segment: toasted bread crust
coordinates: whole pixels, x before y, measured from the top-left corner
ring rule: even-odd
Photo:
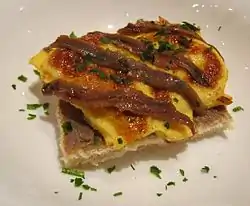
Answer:
[[[162,146],[169,144],[167,141],[161,138],[154,135],[151,135],[126,146],[122,149],[116,149],[102,144],[92,145],[94,144],[89,145],[83,149],[79,149],[70,154],[65,151],[65,144],[62,143],[65,137],[63,131],[60,131],[61,136],[58,139],[60,160],[63,167],[74,168],[78,168],[85,164],[98,165],[103,162],[123,156],[126,152],[136,151],[147,148],[146,147],[155,145]],[[232,119],[230,115],[226,109],[220,109],[222,110],[215,109],[207,110],[205,115],[194,118],[194,121],[196,129],[196,134],[188,139],[195,139],[203,137],[206,135],[215,133],[221,131],[230,127]],[[59,107],[57,107],[57,120],[59,125],[68,120],[61,112]],[[77,128],[82,126],[77,124]]]

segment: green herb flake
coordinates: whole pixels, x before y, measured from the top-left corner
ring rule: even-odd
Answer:
[[[223,26],[219,26],[218,29],[218,31],[220,31],[222,27]]]
[[[216,177],[218,176],[213,176],[214,179],[218,178]]]
[[[164,194],[160,193],[156,193],[158,197],[162,196]]]
[[[43,105],[41,104],[27,104],[27,107],[26,105],[27,110],[35,110],[41,107]]]
[[[163,125],[168,129],[170,128],[170,124],[167,122]]]
[[[191,24],[185,21],[183,22],[182,22],[181,26],[180,24],[181,28],[188,30],[190,30],[195,32],[200,31],[200,27],[199,29],[196,25],[195,27],[195,24]]]
[[[98,74],[101,79],[107,79],[107,78],[106,74],[102,71],[96,68],[93,69],[92,68],[89,72]]]
[[[80,187],[83,183],[83,179],[78,177],[76,179],[75,177],[74,183],[75,187]]]
[[[120,196],[124,193],[120,192],[117,192],[113,194],[114,197],[119,196]]]
[[[20,109],[17,111],[21,112],[25,112],[25,109]]]
[[[90,190],[91,187],[89,185],[85,184],[82,185],[83,189],[88,190]]]
[[[175,97],[174,96],[173,100],[176,104],[177,103],[180,101]]]
[[[179,174],[180,172],[181,176],[185,176],[185,173],[183,169],[179,169]]]
[[[81,200],[83,195],[82,191],[81,193],[80,191],[78,198],[78,200]]]
[[[117,140],[118,144],[123,144],[123,140],[120,136]]]
[[[83,171],[75,170],[77,169],[62,168],[62,172],[61,170],[62,173],[78,177],[85,178],[84,172]]]
[[[160,175],[162,171],[157,167],[155,166],[151,166],[150,169],[150,173],[154,175],[158,178],[161,179],[161,176]]]
[[[58,194],[60,192],[56,191],[55,190],[54,194]]]
[[[27,120],[32,120],[36,118],[36,115],[34,114],[28,114]]]
[[[167,183],[167,186],[175,186],[175,182],[171,181]]]
[[[133,164],[132,164],[129,166],[133,169],[131,170],[135,170],[135,166],[134,168]]]
[[[66,135],[71,132],[73,131],[73,129],[71,123],[72,122],[67,121],[63,123],[62,126],[63,131],[65,135]]]
[[[72,31],[69,36],[69,37],[73,39],[76,38],[77,38],[77,37],[73,31]]]
[[[98,190],[95,188],[91,187],[90,190],[96,192]]]
[[[106,37],[101,37],[100,39],[101,43],[106,44],[112,43],[111,42],[112,40]]]
[[[16,90],[16,86],[17,85],[13,84],[10,86],[15,90]]]
[[[163,28],[161,29],[154,34],[154,36],[161,36],[166,34],[166,29]]]
[[[36,70],[33,70],[34,74],[40,77],[40,72]]]
[[[20,75],[17,79],[20,81],[25,82],[29,79],[23,75]]]
[[[201,172],[204,173],[209,173],[210,169],[208,166],[203,166],[205,167],[201,168]]]
[[[114,166],[113,166],[109,168],[107,168],[107,171],[110,175],[116,168],[115,164]]]
[[[189,181],[188,180],[185,176],[182,181],[185,182]]]
[[[174,45],[171,44],[167,42],[163,41],[159,41],[159,45],[158,52],[161,52],[173,50],[175,49]]]
[[[75,180],[74,179],[70,179],[70,183],[73,183]]]
[[[234,107],[232,111],[235,112],[244,111],[244,108],[240,106],[235,106],[237,107]]]

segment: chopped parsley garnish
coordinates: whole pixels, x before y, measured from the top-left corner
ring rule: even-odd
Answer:
[[[27,110],[35,110],[41,107],[43,105],[41,104],[27,104],[27,108],[26,106]]]
[[[157,167],[155,166],[151,166],[150,169],[150,173],[154,175],[158,178],[161,179],[161,176],[160,175],[162,171]]]
[[[66,135],[71,132],[73,131],[73,129],[71,123],[72,122],[67,121],[63,123],[62,126],[63,131],[65,135]]]
[[[106,37],[101,37],[100,40],[103,44],[109,44],[112,40]]]
[[[77,38],[77,37],[73,31],[72,31],[69,36],[71,38]]]
[[[74,181],[74,179],[70,179],[70,183],[73,183]]]
[[[107,171],[110,175],[116,168],[115,164],[114,166],[113,166],[109,168],[107,168]]]
[[[162,193],[157,193],[158,198],[159,197],[163,195]]]
[[[166,29],[163,28],[161,29],[154,34],[154,36],[156,36],[165,35],[166,33]]]
[[[233,108],[233,112],[245,111],[244,110],[244,108],[240,106],[237,106]]]
[[[107,79],[107,78],[106,74],[102,71],[96,68],[93,69],[92,68],[89,72],[98,74],[101,79]]]
[[[200,31],[200,28],[196,27],[195,24],[191,24],[185,21],[183,22],[182,22],[181,26],[180,24],[181,28],[188,30],[194,31],[195,32]]]
[[[174,45],[171,44],[167,42],[163,41],[159,41],[159,45],[158,52],[161,52],[173,50],[175,49]]]
[[[152,44],[148,44],[147,47],[147,49],[141,53],[141,60],[145,61],[148,60],[153,60],[154,56],[153,54],[154,52],[154,45]]]
[[[43,104],[43,108],[44,110],[48,110],[50,105],[47,101],[46,103]]]
[[[171,181],[167,183],[167,186],[175,186],[175,182]]]
[[[19,80],[23,82],[26,82],[27,81],[27,77],[23,76],[25,75],[21,75],[18,77],[18,81]]]
[[[76,170],[76,169],[62,168],[62,171],[61,172],[65,174],[69,174],[70,175],[79,177],[84,178],[85,178],[84,172],[82,171]]]
[[[13,84],[11,85],[14,90],[16,90],[16,86],[17,85]]]
[[[178,103],[179,101],[175,96],[173,99],[174,102]]]
[[[185,182],[189,181],[188,180],[185,176],[182,181]]]
[[[218,29],[218,31],[220,31],[222,27],[223,26],[219,26]]]
[[[135,168],[132,163],[130,166],[134,171],[135,169]]]
[[[40,77],[40,72],[36,70],[33,70],[36,75]]]
[[[17,111],[21,112],[25,112],[25,109],[20,109]]]
[[[167,122],[163,125],[168,129],[170,128],[170,124]]]
[[[83,193],[81,192],[80,191],[78,198],[78,200],[81,200],[82,198]]]
[[[80,187],[83,183],[83,179],[78,177],[76,179],[75,177],[74,183],[75,187]]]
[[[117,140],[118,144],[123,144],[123,140],[120,136]]]
[[[181,175],[181,176],[185,176],[185,173],[183,169],[179,169],[179,171]]]
[[[201,172],[204,173],[209,173],[210,169],[208,166],[203,166],[205,167],[201,168]]]
[[[114,197],[119,196],[120,196],[124,193],[120,192],[117,192],[113,194]]]
[[[36,115],[34,114],[28,114],[27,120],[32,120],[36,118]]]

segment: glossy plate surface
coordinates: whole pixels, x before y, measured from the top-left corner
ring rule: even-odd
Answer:
[[[241,0],[222,1],[210,0],[181,1],[171,0],[108,0],[104,1],[60,0],[51,1],[47,0],[11,0],[2,2],[0,7],[1,43],[0,57],[1,67],[0,136],[1,140],[0,149],[0,206],[45,206],[106,205],[113,206],[118,205],[125,206],[140,205],[147,206],[156,205],[161,206],[165,205],[178,206],[186,205],[199,206],[248,206],[250,201],[250,125],[249,120],[250,112],[250,98],[249,94],[250,84],[250,2]],[[61,174],[57,156],[56,135],[53,100],[42,97],[39,91],[40,85],[36,83],[37,78],[28,64],[29,58],[61,34],[68,34],[72,31],[79,35],[94,30],[113,32],[129,22],[142,18],[150,20],[156,19],[160,15],[172,22],[186,21],[195,23],[201,27],[204,38],[219,49],[224,57],[229,70],[229,78],[227,92],[233,96],[235,102],[229,108],[234,120],[234,129],[213,137],[180,145],[172,145],[164,151],[157,149],[141,152],[136,155],[130,154],[123,158],[95,170],[86,170],[86,183],[98,189],[97,193],[73,187],[70,181],[70,176]],[[49,117],[44,116],[42,110],[36,111],[37,118],[31,121],[27,120],[28,112],[18,112],[20,108],[25,108],[27,103],[35,103],[40,102],[52,102]],[[155,165],[162,170],[162,179],[158,179],[149,173],[149,167]],[[117,164],[117,170],[109,175],[104,168]],[[27,83],[18,81],[17,77],[22,74],[28,77]],[[211,169],[207,175],[200,172],[201,168],[207,165]],[[237,113],[232,112],[232,108],[239,105],[245,110]],[[183,169],[188,182],[183,182],[183,177],[179,173],[179,169]],[[165,191],[165,185],[170,181],[174,181],[176,185],[170,186]],[[124,192],[122,196],[114,197],[113,194],[120,191]],[[82,200],[78,201],[78,194],[83,191]],[[12,89],[11,84],[16,84],[16,90]],[[135,171],[129,166],[133,163]],[[163,193],[159,198],[156,193]]]

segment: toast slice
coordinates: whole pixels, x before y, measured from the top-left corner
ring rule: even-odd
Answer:
[[[60,126],[60,136],[58,140],[60,156],[60,160],[63,167],[75,168],[79,168],[86,164],[90,164],[96,166],[108,160],[118,158],[122,156],[128,152],[132,152],[147,148],[147,147],[155,145],[162,146],[169,144],[171,144],[162,138],[157,136],[153,134],[145,138],[136,141],[131,144],[126,145],[123,149],[119,149],[111,147],[105,145],[104,141],[96,131],[94,131],[88,123],[83,121],[79,121],[79,118],[72,120],[72,111],[69,115],[64,112],[64,108],[61,104],[65,104],[72,109],[78,110],[79,114],[78,117],[83,117],[83,114],[80,115],[80,110],[77,109],[72,105],[61,100],[60,100],[58,105],[56,114],[57,116],[58,125],[62,125],[65,122],[70,121],[72,126],[72,132],[68,134],[65,134],[62,127]],[[213,134],[220,131],[230,128],[232,120],[232,118],[224,106],[211,109],[207,110],[203,116],[198,116],[194,118],[194,121],[196,130],[196,134],[188,139],[189,140],[201,138],[209,134]],[[92,134],[96,132],[94,141],[87,137],[94,135]]]

